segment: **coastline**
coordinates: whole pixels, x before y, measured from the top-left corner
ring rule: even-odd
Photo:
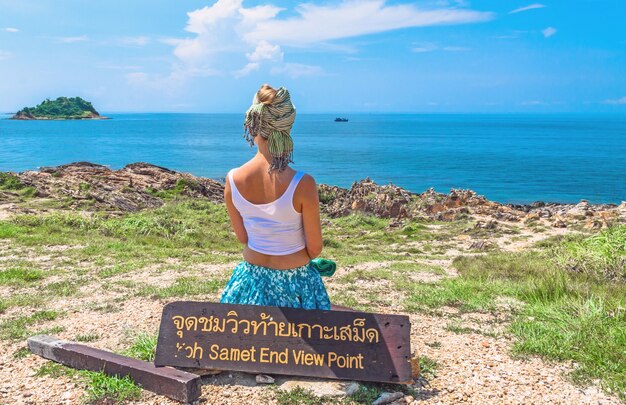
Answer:
[[[471,189],[491,200],[503,203],[531,204],[536,201],[572,203],[585,199],[592,203],[619,203],[626,198],[626,186],[620,173],[626,172],[626,161],[618,157],[626,154],[626,121],[615,122],[587,117],[575,120],[551,115],[544,119],[518,115],[501,118],[494,117],[421,115],[351,115],[347,126],[333,123],[334,115],[302,113],[297,121],[295,167],[313,174],[318,182],[348,188],[354,181],[369,176],[379,184],[393,183],[418,194],[431,187],[446,194],[452,187]],[[0,131],[7,142],[24,146],[0,151],[1,171],[21,171],[35,169],[41,165],[70,163],[77,157],[119,169],[128,163],[141,160],[200,176],[219,179],[251,149],[241,139],[241,116],[236,114],[107,114],[112,120],[72,125],[71,121],[19,123],[0,120]],[[583,131],[591,126],[599,135],[591,140]],[[60,142],[68,146],[59,149]]]
[[[30,118],[26,117],[16,117],[14,114],[11,118],[5,118],[9,120],[20,121],[68,121],[91,120],[108,120],[113,119],[110,117],[103,116],[93,117],[86,117],[64,118],[37,117]],[[12,113],[7,113],[8,116]]]
[[[420,218],[443,221],[452,221],[464,215],[479,215],[509,222],[527,222],[538,221],[559,228],[583,226],[589,229],[605,229],[612,220],[626,214],[626,202],[615,204],[592,204],[585,200],[575,203],[561,203],[537,201],[531,204],[504,204],[489,200],[471,190],[453,189],[447,193],[438,192],[431,188],[421,193],[413,193],[392,184],[379,185],[367,178],[353,183],[350,189],[320,183],[319,190],[322,212],[334,218],[346,216],[355,213],[369,214],[383,218],[390,218],[398,222]],[[132,212],[161,206],[165,195],[176,193],[187,196],[204,198],[220,204],[223,200],[223,181],[196,176],[143,162],[131,163],[118,170],[113,170],[106,166],[88,162],[77,162],[53,167],[48,167],[17,173],[7,172],[32,190],[32,197],[59,201],[69,198],[73,201],[70,206],[83,209],[125,212]],[[4,201],[11,201],[5,192]]]

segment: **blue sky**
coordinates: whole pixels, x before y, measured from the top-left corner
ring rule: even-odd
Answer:
[[[463,0],[385,1],[381,0],[315,1],[245,1],[145,0],[89,2],[74,0],[0,0],[0,111],[9,112],[61,95],[85,97],[102,112],[149,111],[196,112],[240,112],[246,109],[255,90],[264,82],[289,88],[299,112],[515,112],[532,113],[555,112],[626,112],[626,4],[622,1],[547,0],[543,1]]]

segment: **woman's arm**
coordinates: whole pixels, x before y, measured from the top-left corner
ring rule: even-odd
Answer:
[[[248,240],[248,236],[244,226],[243,220],[239,212],[234,205],[232,201],[232,196],[231,192],[230,183],[227,178],[225,185],[224,194],[224,199],[229,217],[234,231],[239,241],[243,244],[247,244]]]
[[[300,197],[301,204],[304,230],[306,241],[306,250],[311,260],[319,256],[323,248],[322,236],[320,219],[319,198],[317,186],[314,179],[309,175],[305,175],[300,182],[299,186],[301,199]]]

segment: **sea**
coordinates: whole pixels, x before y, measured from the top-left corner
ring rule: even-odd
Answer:
[[[491,200],[507,203],[531,203],[535,201],[573,203],[585,199],[592,203],[619,203],[626,199],[626,115],[556,114],[529,115],[523,114],[347,114],[348,122],[334,122],[335,116],[327,114],[298,114],[292,133],[295,144],[293,167],[311,174],[319,182],[349,188],[353,182],[368,177],[380,184],[392,183],[417,193],[433,188],[440,192],[449,192],[451,188],[471,189]],[[0,118],[0,170],[17,172],[81,161],[103,164],[116,170],[131,162],[145,162],[196,175],[222,180],[229,169],[243,163],[256,153],[243,138],[243,114],[175,114],[171,113],[105,114],[111,120],[69,121],[16,121]]]

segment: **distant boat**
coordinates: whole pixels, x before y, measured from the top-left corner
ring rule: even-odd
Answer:
[[[342,118],[338,117],[333,121],[338,122],[348,122],[348,119],[346,118]]]

